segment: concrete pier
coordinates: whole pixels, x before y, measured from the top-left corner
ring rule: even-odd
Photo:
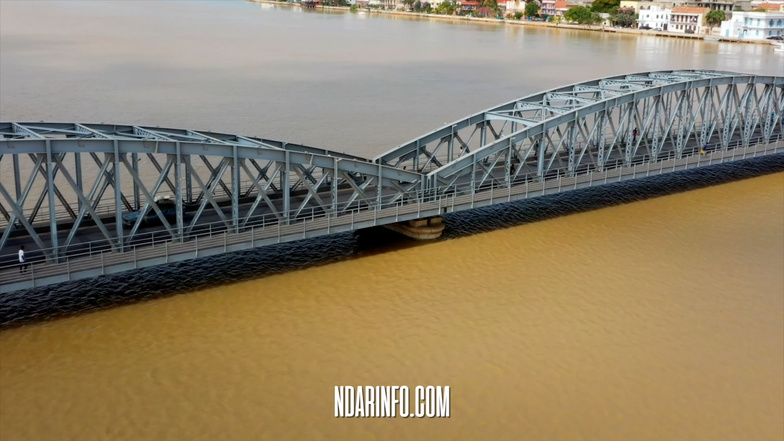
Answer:
[[[445,227],[440,216],[429,217],[429,218],[413,220],[394,224],[386,225],[386,228],[413,239],[418,240],[432,240],[440,237]]]

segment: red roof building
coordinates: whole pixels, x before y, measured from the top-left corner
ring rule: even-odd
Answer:
[[[554,7],[554,15],[559,16],[563,16],[568,9],[570,8],[566,0],[556,0]]]
[[[670,23],[668,29],[671,32],[691,34],[703,34],[705,30],[704,27],[706,16],[710,10],[709,8],[693,7],[687,6],[673,7],[670,17]]]

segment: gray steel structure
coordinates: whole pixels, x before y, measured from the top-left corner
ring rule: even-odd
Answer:
[[[124,125],[65,123],[0,123],[0,259],[0,292],[280,242],[391,223],[577,188],[783,151],[784,78],[709,71],[669,71],[624,75],[579,83],[531,95],[470,116],[391,150],[371,160],[319,148],[259,138],[200,131]],[[38,274],[17,275],[14,259],[18,244],[35,244],[45,263],[37,264]],[[174,215],[165,213],[156,198],[164,194],[172,196],[176,209]],[[138,212],[136,219],[123,219],[123,212]],[[161,225],[147,225],[150,216],[157,217]]]
[[[670,71],[625,75],[578,83],[531,95],[478,113],[434,131],[375,158],[378,163],[426,172],[426,187],[442,193],[460,186],[460,177],[472,176],[470,186],[476,188],[489,183],[513,183],[522,174],[533,173],[542,179],[555,169],[565,169],[572,174],[591,169],[602,171],[609,162],[620,156],[627,165],[641,158],[656,163],[667,148],[680,158],[690,142],[699,146],[712,145],[726,151],[736,140],[746,147],[755,138],[769,140],[782,130],[784,107],[784,77],[758,76],[710,71]],[[527,165],[535,159],[535,171]]]

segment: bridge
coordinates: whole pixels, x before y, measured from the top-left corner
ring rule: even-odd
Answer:
[[[0,131],[0,293],[24,289],[290,241],[377,226],[417,226],[439,223],[441,214],[717,164],[784,152],[784,77],[692,70],[647,72],[586,81],[530,95],[475,114],[442,127],[370,159],[321,148],[254,137],[194,130],[127,125],[36,122],[1,122]],[[15,253],[24,244],[29,268],[21,273]]]

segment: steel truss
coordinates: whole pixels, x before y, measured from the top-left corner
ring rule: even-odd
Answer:
[[[305,214],[309,216],[338,214],[362,204],[392,203],[421,193],[422,174],[381,165],[360,157],[297,144],[218,133],[151,127],[70,123],[0,123],[0,168],[3,172],[0,182],[0,250],[16,234],[26,234],[54,260],[79,241],[77,233],[85,226],[96,227],[100,239],[106,239],[119,251],[144,230],[143,220],[146,215],[157,214],[165,231],[176,241],[194,232],[202,223],[221,220],[228,231],[239,232],[253,217],[273,215],[277,222],[286,224]],[[169,222],[155,200],[162,195],[171,196],[176,204],[176,222]],[[124,226],[122,214],[138,210],[140,214],[134,223]]]
[[[332,216],[365,207],[381,208],[406,201],[423,201],[430,197],[452,193],[475,193],[485,188],[512,187],[534,180],[604,170],[612,165],[654,162],[693,154],[701,149],[722,150],[738,146],[747,147],[752,139],[767,141],[784,132],[784,78],[708,71],[669,71],[626,75],[578,83],[531,95],[467,117],[386,152],[373,160],[298,144],[220,133],[141,126],[69,123],[0,123],[0,251],[17,237],[34,242],[54,263],[73,246],[103,240],[116,251],[122,251],[147,234],[167,234],[173,242],[185,241],[218,222],[224,232],[238,233],[250,225],[287,225],[299,219]],[[175,201],[176,215],[167,217],[156,200],[165,194]],[[152,230],[143,219],[154,214],[163,224]],[[137,219],[124,224],[123,213],[139,212]]]
[[[618,76],[579,83],[528,96],[473,115],[427,134],[376,157],[375,162],[427,174],[427,188],[437,195],[462,190],[470,192],[491,185],[512,186],[521,182],[520,177],[533,175],[542,181],[555,171],[573,174],[589,170],[602,171],[609,161],[622,161],[628,164],[642,159],[655,162],[666,156],[681,157],[686,149],[707,148],[724,150],[737,143],[747,147],[752,138],[770,139],[773,134],[784,132],[784,77],[759,76],[713,71],[663,71]]]

